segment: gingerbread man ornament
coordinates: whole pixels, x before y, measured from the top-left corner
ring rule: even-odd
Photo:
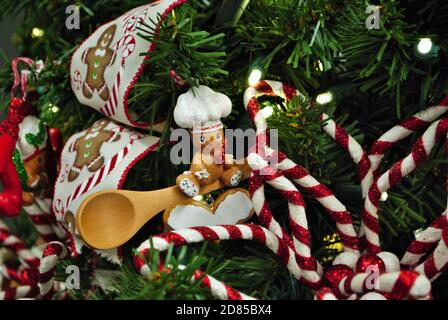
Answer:
[[[90,172],[94,172],[100,169],[104,163],[104,159],[101,153],[101,147],[103,143],[118,141],[120,138],[120,133],[104,129],[111,122],[107,119],[100,119],[90,129],[85,132],[85,135],[77,139],[70,147],[70,152],[76,152],[76,156],[75,161],[68,174],[68,181],[74,181],[79,175],[85,165]]]
[[[96,90],[102,100],[107,101],[109,97],[109,89],[106,83],[104,75],[107,67],[114,63],[116,55],[114,50],[109,47],[111,44],[116,31],[116,24],[112,25],[103,32],[98,41],[96,46],[89,48],[83,53],[82,60],[88,66],[86,78],[83,84],[83,95],[87,98],[91,98]]]
[[[224,145],[224,138],[223,125],[220,119],[229,115],[232,107],[230,99],[223,94],[214,91],[208,87],[200,85],[199,87],[190,89],[187,93],[181,95],[178,99],[174,112],[174,119],[178,126],[185,128],[191,129],[192,140],[196,151],[193,157],[190,169],[177,177],[176,183],[181,191],[186,195],[190,197],[194,197],[198,195],[201,187],[212,183],[220,179],[227,186],[234,187],[239,184],[243,176],[243,170],[236,163],[232,155],[223,153]]]

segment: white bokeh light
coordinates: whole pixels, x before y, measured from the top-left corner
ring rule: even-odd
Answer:
[[[421,38],[417,46],[417,49],[420,54],[428,54],[431,50],[433,46],[433,43],[431,39],[429,38]]]

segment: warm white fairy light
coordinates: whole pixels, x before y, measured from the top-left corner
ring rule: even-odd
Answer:
[[[419,53],[425,55],[431,52],[433,45],[433,43],[431,39],[429,38],[422,38],[421,40],[420,38],[418,45],[417,44],[417,49]]]
[[[254,86],[256,84],[261,80],[262,76],[262,71],[259,69],[255,68],[253,69],[252,69],[248,79],[248,82],[250,86]]]
[[[388,193],[386,192],[382,192],[380,199],[380,201],[384,201],[383,202],[387,200],[388,198]]]
[[[44,30],[40,28],[36,27],[35,26],[32,30],[31,34],[32,38],[40,38],[44,36]]]
[[[322,93],[317,96],[316,98],[316,102],[321,105],[324,105],[329,103],[333,101],[334,100],[334,96],[332,92],[331,91],[327,91],[327,92]]]
[[[321,60],[318,60],[317,63],[317,69],[318,71],[323,72],[324,70],[324,66]]]

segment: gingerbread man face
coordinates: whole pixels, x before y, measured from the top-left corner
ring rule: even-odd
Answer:
[[[49,187],[48,181],[48,177],[46,171],[46,152],[41,152],[32,158],[24,162],[24,166],[27,173],[28,179],[28,185],[32,191],[38,191]]]
[[[195,149],[202,153],[206,152],[208,153],[214,151],[218,151],[222,149],[223,139],[224,133],[222,129],[218,129],[213,131],[192,133],[192,139],[193,145]]]
[[[116,141],[120,139],[120,133],[105,129],[109,123],[109,120],[103,119],[96,122],[90,129],[85,132],[85,135],[77,139],[70,147],[70,152],[76,152],[76,156],[75,161],[68,174],[68,181],[74,181],[79,175],[85,165],[90,172],[95,172],[103,166],[104,160],[101,150],[103,143]]]
[[[108,48],[110,45],[112,41],[116,31],[116,25],[112,25],[104,31],[104,32],[100,37],[98,41],[97,46],[101,48]]]

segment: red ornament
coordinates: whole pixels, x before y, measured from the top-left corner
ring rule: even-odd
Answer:
[[[356,272],[359,273],[364,273],[369,271],[373,271],[374,270],[369,268],[373,267],[376,267],[379,272],[382,273],[386,270],[384,262],[381,258],[374,254],[365,254],[358,259],[356,266]]]
[[[328,282],[335,293],[339,292],[338,286],[341,280],[345,277],[352,274],[353,270],[349,267],[341,264],[342,265],[336,265],[329,268],[325,273],[325,278]]]
[[[0,180],[3,186],[3,190],[0,194],[0,215],[11,217],[19,215],[22,205],[22,190],[18,174],[12,159],[12,155],[14,151],[19,131],[18,126],[25,116],[29,114],[30,110],[30,105],[26,103],[21,98],[13,98],[10,103],[7,117],[0,125],[0,147],[2,151],[0,158]]]

